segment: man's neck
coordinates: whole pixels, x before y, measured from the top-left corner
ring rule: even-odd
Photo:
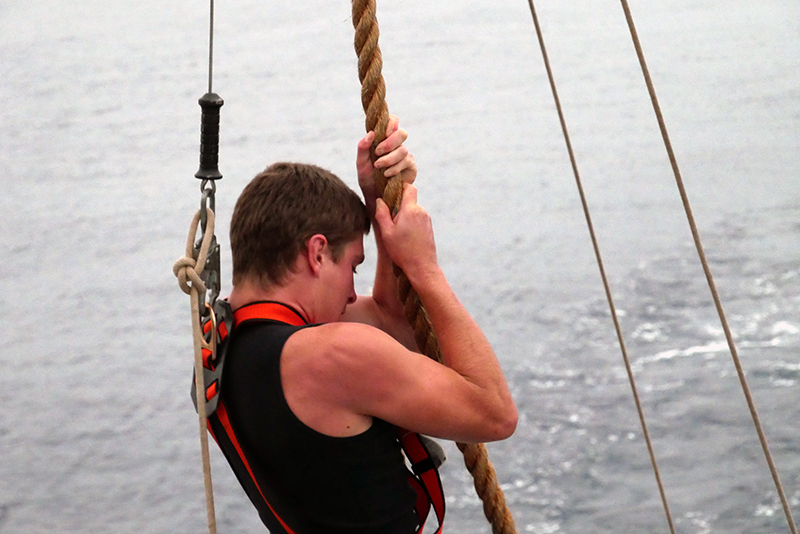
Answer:
[[[304,312],[301,300],[292,290],[290,285],[272,286],[265,287],[249,280],[244,281],[244,282],[234,286],[228,298],[231,308],[235,310],[252,302],[265,301],[274,301],[289,305],[304,314]]]

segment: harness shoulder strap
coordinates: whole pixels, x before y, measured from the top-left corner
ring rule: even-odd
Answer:
[[[246,322],[262,320],[271,320],[298,326],[308,324],[301,314],[292,308],[276,302],[257,302],[242,307],[233,312],[228,302],[223,299],[215,301],[214,314],[217,325],[217,354],[212,354],[211,350],[203,348],[204,383],[206,387],[206,416],[210,416],[217,410],[222,383],[223,370],[227,345],[226,340],[235,327]],[[203,323],[203,330],[206,342],[211,342],[213,324],[211,318],[206,318]],[[197,404],[195,382],[193,373],[191,395],[196,410]]]

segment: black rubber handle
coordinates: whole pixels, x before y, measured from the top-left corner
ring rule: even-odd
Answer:
[[[200,166],[194,177],[205,180],[215,180],[223,178],[218,168],[219,154],[219,143],[220,109],[224,102],[216,93],[207,93],[198,100],[202,110],[201,127]]]

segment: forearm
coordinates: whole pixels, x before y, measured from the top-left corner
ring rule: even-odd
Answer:
[[[394,219],[385,203],[378,199],[375,213],[376,225],[381,230],[388,254],[405,272],[427,310],[438,337],[445,364],[477,386],[497,393],[501,396],[507,395],[507,387],[498,362],[490,345],[477,325],[451,289],[438,263],[431,219],[427,212],[417,202],[417,189],[410,185],[405,185],[402,203]]]
[[[488,402],[495,402],[498,410],[507,411],[513,403],[507,384],[496,356],[490,344],[481,330],[452,290],[440,268],[436,266],[423,274],[412,273],[410,279],[425,306],[437,336],[443,359],[443,363],[454,370],[475,386],[483,390]]]

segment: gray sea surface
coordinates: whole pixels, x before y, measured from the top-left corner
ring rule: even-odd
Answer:
[[[188,394],[192,363],[189,302],[171,273],[201,196],[196,178],[200,115],[197,100],[207,88],[208,5],[204,2],[0,0],[0,369],[0,533],[204,532],[206,528],[197,421]],[[655,533],[668,531],[526,2],[406,0],[378,5],[389,109],[400,117],[419,167],[420,201],[433,215],[440,260],[457,293],[494,344],[521,412],[517,433],[488,449],[520,533]],[[550,0],[537,8],[677,533],[789,533],[707,286],[619,4],[594,0]],[[800,517],[800,3],[795,0],[664,0],[631,6],[699,229],[767,438],[795,517]],[[276,159],[312,162],[327,167],[355,186],[355,144],[364,131],[349,3],[318,0],[265,2],[217,2],[214,90],[225,98],[217,205],[225,291],[230,290],[227,224],[235,199],[250,178]],[[490,532],[457,449],[450,443],[444,477],[448,509],[446,532]],[[211,448],[219,533],[265,531],[220,454]],[[356,280],[360,291],[370,291],[371,271],[365,267]]]

